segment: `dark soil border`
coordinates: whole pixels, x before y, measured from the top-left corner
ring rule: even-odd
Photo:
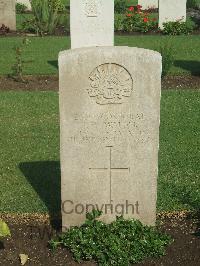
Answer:
[[[38,76],[24,76],[25,82],[16,81],[15,79],[9,77],[3,76],[0,77],[0,91],[58,91],[59,86],[58,81],[58,76],[56,75],[42,75]],[[200,89],[200,75],[198,76],[191,76],[187,75],[183,76],[172,76],[170,75],[165,77],[162,81],[162,88],[163,90],[168,89]]]

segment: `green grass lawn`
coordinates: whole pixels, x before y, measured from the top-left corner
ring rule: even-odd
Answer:
[[[1,145],[0,154],[0,212],[46,212],[55,213],[59,211],[60,199],[59,137],[58,93],[54,92],[1,92],[0,103],[0,141]],[[178,91],[162,91],[161,112],[160,145],[159,166],[158,193],[158,211],[165,211],[187,209],[195,209],[199,208],[200,196],[200,165],[199,161],[200,155],[199,147],[200,143],[200,124],[199,117],[200,93],[192,90]]]
[[[177,75],[182,74],[200,74],[200,36],[178,36],[174,37],[162,36],[115,36],[115,44],[122,46],[134,46],[152,49],[158,49],[161,43],[170,41],[174,45],[175,58],[176,60],[174,65],[171,70],[171,74]],[[30,62],[26,64],[25,63],[24,74],[31,74],[35,75],[40,74],[58,74],[57,65],[57,60],[59,51],[69,49],[70,45],[70,37],[46,37],[42,38],[36,37],[29,37],[31,42],[24,52],[24,60]],[[0,75],[5,75],[11,73],[11,68],[15,61],[15,54],[13,48],[21,43],[22,39],[23,38],[17,37],[0,38]]]

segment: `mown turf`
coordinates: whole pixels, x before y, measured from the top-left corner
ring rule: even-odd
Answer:
[[[158,49],[162,42],[170,42],[174,45],[175,60],[176,58],[175,65],[171,70],[171,74],[191,74],[195,75],[200,74],[200,36],[178,36],[174,37],[162,36],[116,36],[114,44],[122,46],[134,46],[152,49]],[[54,74],[58,73],[57,66],[57,60],[59,51],[69,49],[70,45],[70,37],[47,37],[41,38],[37,37],[29,38],[31,42],[24,52],[24,61],[29,61],[29,63],[25,64],[24,71],[25,74]],[[23,38],[17,37],[0,38],[0,75],[3,75],[11,73],[11,68],[15,60],[15,54],[13,48],[21,43],[22,39]]]
[[[55,213],[59,211],[60,201],[60,181],[59,158],[59,128],[58,105],[58,94],[54,92],[2,92],[0,99],[0,141],[1,145],[0,154],[0,212],[46,212]],[[158,192],[158,211],[163,211],[185,209],[198,209],[200,200],[200,164],[199,160],[200,156],[199,147],[200,143],[200,115],[199,111],[200,101],[200,93],[196,91],[163,91],[162,95],[161,110],[160,144],[159,167]]]

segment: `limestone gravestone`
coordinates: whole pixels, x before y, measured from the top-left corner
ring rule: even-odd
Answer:
[[[0,27],[3,24],[8,27],[9,27],[10,30],[16,30],[16,22],[15,5],[15,0],[0,0]]]
[[[26,6],[27,10],[31,11],[29,10],[31,10],[31,5],[30,0],[16,0],[16,3],[22,4]]]
[[[113,46],[114,42],[114,0],[70,0],[70,13],[71,13],[70,17],[71,39],[71,49],[75,48],[93,46]]]
[[[163,23],[172,21],[173,22],[179,20],[183,22],[187,21],[186,20],[186,0],[159,0],[159,26],[162,30],[163,28]]]
[[[138,4],[141,5],[143,10],[153,9],[158,8],[158,0],[138,0]]]
[[[102,221],[109,222],[115,219],[116,215],[122,215],[126,218],[136,218],[149,225],[154,225],[156,217],[156,205],[159,137],[160,107],[161,79],[161,56],[157,52],[138,48],[120,47],[92,47],[88,48],[76,49],[61,52],[59,56],[60,94],[61,153],[62,193],[62,210],[63,228],[82,224],[85,219],[85,214],[95,208],[103,211]]]

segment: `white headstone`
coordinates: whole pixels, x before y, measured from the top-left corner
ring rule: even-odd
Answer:
[[[16,22],[15,5],[15,0],[0,0],[0,28],[2,25],[3,24],[11,30],[16,30]]]
[[[71,45],[71,49],[75,48],[95,46],[114,46],[114,0],[70,0],[70,11]]]
[[[31,9],[31,5],[30,0],[16,0],[16,3],[22,4],[26,6],[28,8],[26,9],[30,11]]]
[[[141,5],[143,10],[154,9],[158,8],[158,0],[138,0],[138,4]]]
[[[63,228],[81,224],[85,219],[85,214],[95,208],[103,211],[102,221],[109,222],[115,220],[116,215],[122,215],[126,218],[136,218],[149,225],[154,225],[156,217],[157,180],[160,112],[161,74],[161,56],[157,52],[138,48],[120,47],[93,47],[64,51],[59,54],[60,96],[61,151],[62,195],[62,208]]]
[[[185,22],[186,20],[186,0],[159,0],[159,26],[162,30],[163,28],[163,23],[168,22],[174,22],[178,20]]]

